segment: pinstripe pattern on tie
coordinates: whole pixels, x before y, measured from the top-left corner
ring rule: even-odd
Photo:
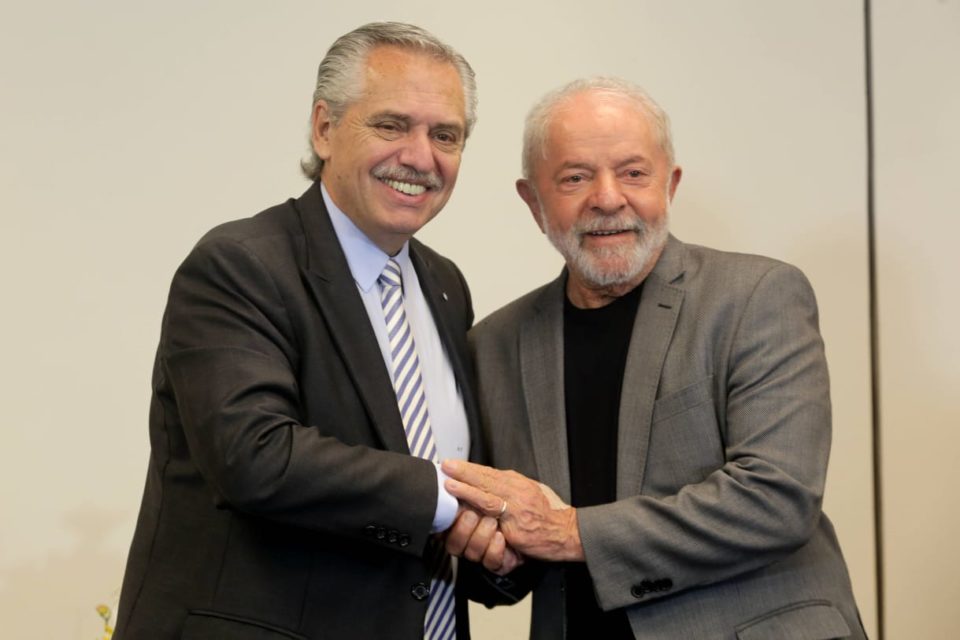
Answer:
[[[403,303],[402,274],[398,263],[390,258],[378,280],[392,361],[392,374],[398,405],[410,450],[412,455],[437,462],[438,456],[424,391],[418,354]],[[432,578],[427,612],[424,624],[424,639],[429,640],[453,640],[456,636],[453,576],[451,561],[442,544],[431,546]]]

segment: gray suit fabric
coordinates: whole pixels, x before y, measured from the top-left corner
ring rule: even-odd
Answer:
[[[221,225],[203,237],[174,275],[156,358],[150,419],[151,454],[143,500],[123,582],[115,640],[227,638],[249,640],[352,638],[421,640],[431,568],[423,558],[436,506],[436,473],[431,462],[410,456],[393,386],[360,296],[329,219],[317,182],[302,196],[249,218]],[[464,397],[473,442],[479,437],[466,335],[473,315],[468,289],[456,265],[414,240],[409,252]],[[461,600],[458,622],[460,638],[467,637],[466,608]]]
[[[616,502],[578,510],[583,546],[599,604],[604,610],[625,607],[636,638],[722,640],[864,638],[848,575],[831,523],[821,510],[831,433],[829,383],[814,294],[798,269],[767,258],[722,252],[684,244],[672,237],[645,283],[627,357],[619,415]],[[544,482],[569,502],[570,486],[564,409],[563,318],[564,275],[496,312],[475,327],[470,335],[477,366],[485,444],[495,467],[515,470]],[[549,566],[534,587],[532,634],[534,638],[563,638],[563,571]]]

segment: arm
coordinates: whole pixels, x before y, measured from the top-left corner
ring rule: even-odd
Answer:
[[[181,422],[193,462],[214,491],[218,504],[254,515],[331,534],[367,540],[413,554],[421,553],[438,503],[436,473],[431,463],[405,454],[375,449],[369,422],[331,341],[313,343],[329,346],[330,353],[301,353],[302,342],[273,271],[242,243],[222,239],[204,242],[189,256],[174,279],[165,319],[160,369],[163,380],[158,384],[172,391],[165,423]],[[310,394],[327,394],[319,406],[330,409],[306,422],[303,398]],[[313,378],[327,383],[308,390],[300,389],[303,369],[319,371]]]

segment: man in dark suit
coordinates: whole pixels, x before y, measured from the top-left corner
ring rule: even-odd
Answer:
[[[686,245],[668,234],[668,210],[682,173],[674,161],[667,116],[641,89],[618,79],[600,78],[576,82],[547,96],[532,110],[525,128],[524,175],[517,188],[541,228],[566,260],[561,277],[495,312],[470,332],[477,362],[482,421],[493,464],[506,472],[461,461],[444,463],[450,491],[500,523],[498,534],[479,524],[477,515],[466,511],[448,537],[448,548],[504,574],[517,563],[503,555],[510,547],[533,562],[490,583],[496,588],[477,596],[490,605],[534,589],[532,636],[539,639],[623,638],[726,640],[864,638],[845,565],[831,522],[821,511],[831,427],[828,377],[813,291],[800,270],[775,260]]]
[[[455,184],[464,144],[476,117],[476,88],[472,70],[462,56],[430,34],[412,25],[384,23],[363,26],[336,41],[320,65],[312,113],[311,140],[313,156],[303,169],[315,182],[303,195],[249,218],[218,226],[201,239],[174,276],[155,363],[150,421],[151,455],[143,501],[123,584],[115,639],[178,638],[278,639],[283,638],[467,638],[464,600],[454,596],[451,562],[434,535],[447,529],[457,513],[457,502],[443,489],[438,458],[466,458],[475,439],[476,407],[471,392],[466,333],[474,318],[468,288],[457,266],[411,237],[444,206]]]

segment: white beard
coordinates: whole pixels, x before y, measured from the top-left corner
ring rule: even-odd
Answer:
[[[650,261],[657,257],[665,244],[669,235],[668,212],[653,225],[634,217],[621,214],[614,217],[599,215],[586,222],[578,222],[564,234],[549,224],[549,216],[542,216],[545,232],[549,240],[563,256],[569,269],[591,286],[599,288],[628,284],[647,268]],[[587,232],[631,228],[636,234],[636,242],[631,245],[593,249],[584,249],[580,238]]]

